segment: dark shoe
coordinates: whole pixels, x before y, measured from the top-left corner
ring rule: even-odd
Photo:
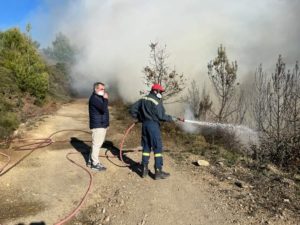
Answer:
[[[91,168],[92,166],[92,162],[90,161],[88,161],[86,165],[87,167]]]
[[[142,171],[142,177],[144,178],[148,176],[149,172],[148,165],[141,165],[143,166]]]
[[[168,173],[161,170],[163,169],[155,169],[155,180],[161,179],[165,179],[169,177],[170,175],[170,173]]]
[[[95,165],[92,164],[91,167],[91,169],[99,172],[101,171],[105,171],[106,170],[106,166],[105,168],[102,164],[99,163]]]
[[[92,161],[91,156],[89,153],[88,160],[86,166],[90,168],[92,167]]]

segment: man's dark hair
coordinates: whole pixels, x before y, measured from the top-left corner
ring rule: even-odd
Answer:
[[[101,82],[96,82],[95,84],[94,82],[93,88],[94,86],[94,91],[98,86],[99,85],[105,86],[105,84]]]

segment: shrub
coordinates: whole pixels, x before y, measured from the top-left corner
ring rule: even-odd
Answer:
[[[18,118],[16,113],[6,112],[0,112],[0,138],[5,138],[9,136],[14,130],[18,128],[19,122]]]
[[[1,33],[0,34],[1,47],[0,50],[0,66],[1,66],[11,71],[18,86],[21,91],[27,92],[36,97],[38,101],[43,100],[46,96],[48,88],[48,74],[46,70],[46,67],[38,52],[35,44],[27,35],[20,32],[19,29],[13,28]]]

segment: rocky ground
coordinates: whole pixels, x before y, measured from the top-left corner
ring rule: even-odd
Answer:
[[[277,204],[279,198],[281,194],[276,197],[276,191],[293,190],[298,187],[294,180],[285,178],[268,167],[262,168],[267,175],[263,184],[261,174],[254,174],[243,166],[230,167],[221,161],[204,166],[195,163],[200,159],[209,160],[196,154],[181,151],[184,146],[180,146],[173,140],[166,140],[165,169],[172,174],[169,179],[156,181],[149,177],[145,179],[141,179],[139,168],[135,163],[140,161],[141,153],[137,151],[125,153],[126,162],[131,162],[131,167],[124,166],[118,158],[101,158],[102,163],[108,168],[106,172],[93,172],[93,182],[92,191],[80,212],[68,224],[135,224],[139,225],[156,224],[299,224],[298,204],[292,194],[286,193],[286,197],[282,198],[282,204]],[[83,170],[66,160],[67,152],[84,152],[70,156],[77,162],[85,166],[85,152],[89,151],[90,141],[90,135],[82,132],[69,131],[58,134],[55,138],[57,142],[50,146],[36,151],[12,170],[0,178],[0,224],[53,224],[61,219],[73,209],[82,197],[88,185],[88,177]],[[32,127],[20,130],[19,135],[26,138],[39,138],[46,137],[56,131],[64,129],[73,129],[88,130],[87,105],[87,100],[78,100],[61,107],[56,113],[43,118]],[[101,152],[112,156],[118,152],[118,145],[129,122],[125,117],[126,112],[119,113],[125,109],[114,105],[111,109],[112,120],[105,147]],[[125,149],[136,149],[139,144],[140,127],[136,126],[125,144]],[[17,160],[24,152],[11,152],[13,161]],[[276,204],[269,206],[273,197]],[[274,187],[268,188],[271,181]],[[282,190],[281,185],[287,188]],[[263,194],[260,190],[265,190]],[[58,142],[63,140],[67,142]]]

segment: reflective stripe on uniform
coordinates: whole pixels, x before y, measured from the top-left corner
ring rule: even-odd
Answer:
[[[148,152],[143,152],[142,155],[145,156],[150,156],[150,153]]]
[[[144,96],[146,97],[142,97],[142,99],[147,100],[152,102],[156,105],[160,104],[159,103],[159,102],[152,98],[148,97]]]
[[[157,153],[153,155],[155,156],[153,157],[162,157],[162,153]]]

